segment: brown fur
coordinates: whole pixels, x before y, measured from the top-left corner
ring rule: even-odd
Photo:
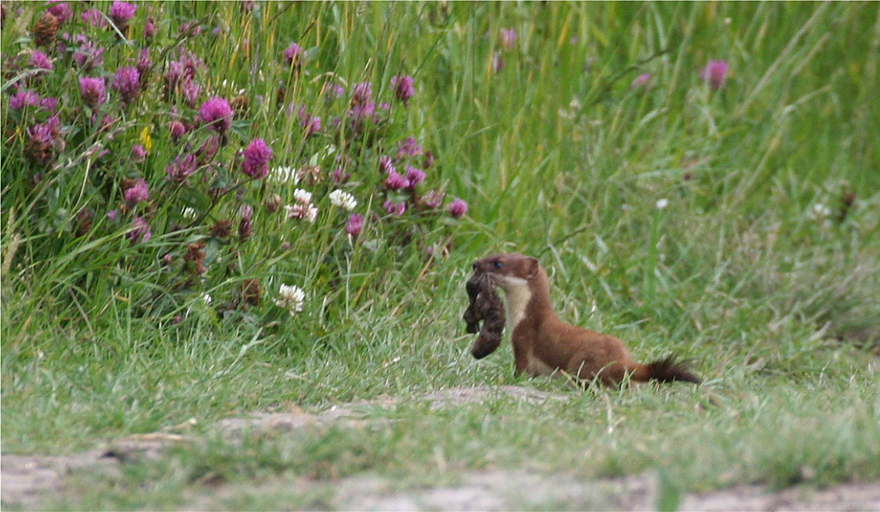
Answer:
[[[575,376],[582,381],[598,380],[606,384],[621,383],[629,373],[631,380],[639,382],[653,380],[664,382],[680,380],[700,384],[700,380],[671,357],[644,364],[636,363],[623,343],[615,337],[564,323],[552,309],[549,281],[546,273],[535,258],[519,254],[496,254],[477,261],[473,264],[474,272],[488,274],[506,293],[508,314],[512,330],[511,339],[514,349],[516,373],[528,372],[533,375],[546,375],[559,370]]]
[[[469,298],[469,305],[463,317],[467,325],[466,332],[480,334],[471,349],[471,353],[476,359],[480,359],[494,352],[501,343],[505,321],[503,305],[496,291],[494,282],[486,273],[475,273],[466,284],[466,288]],[[482,322],[482,328],[478,325]]]

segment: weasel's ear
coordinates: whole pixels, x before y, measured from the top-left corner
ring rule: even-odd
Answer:
[[[528,257],[527,270],[527,279],[532,279],[536,277],[539,271],[540,265],[537,259],[533,257]]]

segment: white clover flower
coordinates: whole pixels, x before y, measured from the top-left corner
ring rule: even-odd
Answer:
[[[300,189],[296,189],[294,192],[294,197],[298,202],[303,204],[307,204],[311,203],[312,199],[312,194],[306,190]]]
[[[298,184],[299,180],[298,172],[295,168],[287,166],[281,166],[271,170],[268,177],[269,180],[275,183],[286,183],[292,180],[294,184]]]
[[[211,305],[213,301],[212,297],[207,293],[202,293],[201,298],[206,305]]]
[[[312,205],[308,205],[306,208],[305,217],[310,223],[314,223],[317,217],[318,213],[318,208]]]
[[[289,285],[281,284],[279,290],[279,298],[273,299],[276,306],[288,309],[291,316],[295,316],[295,314],[302,311],[303,306],[306,295],[302,289],[295,285]]]
[[[350,211],[354,210],[357,205],[357,200],[349,193],[338,189],[331,192],[329,196],[332,205]]]
[[[318,212],[318,208],[311,204],[305,203],[295,203],[297,204],[287,205],[284,207],[288,214],[288,218],[295,219],[305,219],[312,223],[315,222]]]
[[[661,210],[664,209],[668,206],[668,199],[664,198],[660,198],[655,204],[656,208]]]
[[[826,205],[822,203],[814,203],[808,212],[808,216],[812,219],[817,220],[826,218],[831,216],[832,212],[831,208]]]
[[[185,207],[182,212],[182,216],[186,219],[191,220],[195,219],[197,214],[195,210],[194,209],[190,207]]]

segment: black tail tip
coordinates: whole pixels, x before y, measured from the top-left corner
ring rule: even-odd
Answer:
[[[702,380],[692,373],[686,368],[686,362],[678,359],[676,356],[669,356],[655,361],[648,364],[649,375],[649,379],[664,382],[682,381],[692,383],[698,385],[702,383]]]

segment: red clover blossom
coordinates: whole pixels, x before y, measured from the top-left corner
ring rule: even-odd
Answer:
[[[123,67],[118,70],[112,87],[119,93],[124,103],[128,104],[134,101],[137,97],[140,85],[140,76],[136,68],[132,67]]]
[[[268,172],[268,162],[272,159],[273,155],[272,151],[265,143],[262,139],[257,138],[252,141],[243,152],[244,160],[242,167],[242,171],[247,175],[255,179],[262,179]]]
[[[213,97],[202,104],[199,111],[202,121],[209,125],[209,128],[220,133],[222,135],[230,128],[233,114],[232,110],[229,104],[225,99],[218,97]]]
[[[147,242],[151,237],[151,232],[150,227],[147,221],[140,217],[135,217],[132,223],[132,229],[127,234],[131,245],[134,245],[139,242]]]
[[[92,107],[103,104],[106,99],[106,89],[104,80],[100,78],[84,77],[79,79],[80,92],[84,102],[88,105]]]
[[[466,202],[461,199],[455,199],[449,206],[448,210],[451,216],[457,219],[462,217],[468,210],[468,206]]]
[[[728,70],[728,63],[723,60],[709,60],[708,64],[700,71],[700,76],[701,80],[710,84],[713,89],[719,89],[723,86]]]
[[[363,227],[364,219],[362,215],[356,214],[350,214],[348,222],[346,226],[346,233],[353,237],[357,237],[361,232]]]
[[[394,90],[396,98],[408,106],[408,102],[414,95],[414,83],[413,76],[396,76],[392,78],[391,85]]]
[[[132,186],[124,191],[124,198],[129,205],[133,206],[143,201],[147,201],[149,198],[149,191],[147,182],[144,179],[140,178],[136,180]]]

